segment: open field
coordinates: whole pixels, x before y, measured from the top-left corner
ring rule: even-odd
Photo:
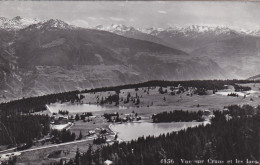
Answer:
[[[97,129],[102,128],[104,128],[108,130],[109,128],[108,129],[109,124],[103,117],[99,116],[95,117],[97,118],[92,119],[92,121],[88,122],[83,122],[82,120],[76,121],[74,125],[70,128],[70,131],[75,133],[77,137],[79,134],[81,130],[81,132],[83,137],[86,137],[88,135],[88,131]]]
[[[147,92],[147,88],[139,88],[137,92],[135,89],[131,89],[121,90],[118,98],[125,100],[128,94],[128,93],[136,99],[136,94],[140,100],[140,104],[136,105],[131,100],[129,103],[125,103],[122,101],[119,102],[119,106],[128,107],[124,109],[118,109],[118,107],[114,106],[114,103],[110,104],[106,104],[102,105],[109,108],[108,109],[99,111],[93,112],[93,115],[100,115],[104,113],[104,112],[109,113],[117,112],[122,113],[130,113],[134,111],[141,115],[149,116],[150,114],[157,113],[162,111],[183,110],[189,110],[193,111],[209,109],[207,110],[222,110],[226,106],[234,104],[242,105],[245,104],[249,104],[253,106],[259,105],[260,99],[260,89],[259,91],[260,84],[250,84],[243,84],[243,86],[250,86],[255,93],[247,95],[245,99],[243,95],[238,97],[225,96],[217,93],[226,92],[230,93],[235,91],[231,90],[233,89],[219,90],[215,95],[212,91],[208,91],[208,95],[201,95],[201,96],[193,94],[192,96],[187,96],[188,92],[187,91],[183,93],[174,95],[170,95],[170,88],[163,88],[163,90],[167,89],[168,93],[161,94],[158,92],[159,86],[153,89],[149,89],[149,95]],[[99,92],[94,94],[84,94],[85,98],[83,99],[83,103],[90,103],[95,104],[97,101],[96,97],[104,98],[111,94],[111,96],[115,92]],[[71,113],[73,114],[73,110]]]
[[[52,162],[56,162],[60,160],[60,158],[65,158],[67,159],[75,157],[75,155],[78,148],[80,152],[87,151],[89,144],[93,143],[91,142],[93,141],[87,141],[85,142],[81,142],[72,144],[49,148],[38,150],[34,150],[36,151],[22,153],[17,159],[17,165],[37,165],[48,164]],[[58,151],[61,151],[61,153],[54,156],[49,156]]]

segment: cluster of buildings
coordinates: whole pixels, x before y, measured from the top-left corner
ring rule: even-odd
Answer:
[[[88,112],[80,114],[72,115],[67,114],[69,113],[52,113],[51,120],[50,125],[51,123],[51,129],[55,129],[60,130],[67,129],[73,125],[74,121],[82,120],[85,121],[89,121],[96,117],[97,116],[93,116],[92,113],[86,113]],[[62,110],[61,112],[63,112]]]
[[[4,154],[0,155],[0,165],[3,163],[4,163],[10,160],[11,159],[12,159],[22,154],[19,152],[14,152],[12,153]]]
[[[52,129],[60,130],[67,129],[72,126],[74,122],[74,118],[69,116],[69,115],[53,114],[51,118],[51,123],[50,121],[51,126],[51,130]]]

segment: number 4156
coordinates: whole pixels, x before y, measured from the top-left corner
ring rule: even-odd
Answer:
[[[172,159],[161,159],[160,163],[163,164],[174,164],[174,160]]]

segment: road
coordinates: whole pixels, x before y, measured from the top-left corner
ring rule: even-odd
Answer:
[[[81,140],[80,140],[69,142],[58,144],[46,146],[42,147],[29,149],[20,151],[17,151],[21,153],[34,151],[44,149],[55,147],[57,147],[67,145],[78,143],[83,142],[89,141],[95,139],[93,138],[89,138]]]
[[[17,149],[16,146],[15,148],[11,148],[6,150],[0,151],[0,153],[1,153],[13,150]]]
[[[80,140],[69,142],[59,144],[44,146],[42,147],[29,149],[18,151],[17,152],[22,153],[34,151],[45,149],[50,148],[62,146],[67,145],[78,143],[89,141],[95,139],[91,137],[89,137],[86,139]],[[11,154],[16,152],[10,152],[11,153],[5,153],[7,154]],[[10,148],[9,150],[11,150]]]

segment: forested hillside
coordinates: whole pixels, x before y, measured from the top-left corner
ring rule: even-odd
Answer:
[[[48,134],[50,130],[50,120],[49,116],[45,115],[7,115],[9,116],[0,115],[0,145],[11,145],[16,146],[20,144],[25,143],[28,145],[32,145],[34,140],[38,138],[40,138]]]

